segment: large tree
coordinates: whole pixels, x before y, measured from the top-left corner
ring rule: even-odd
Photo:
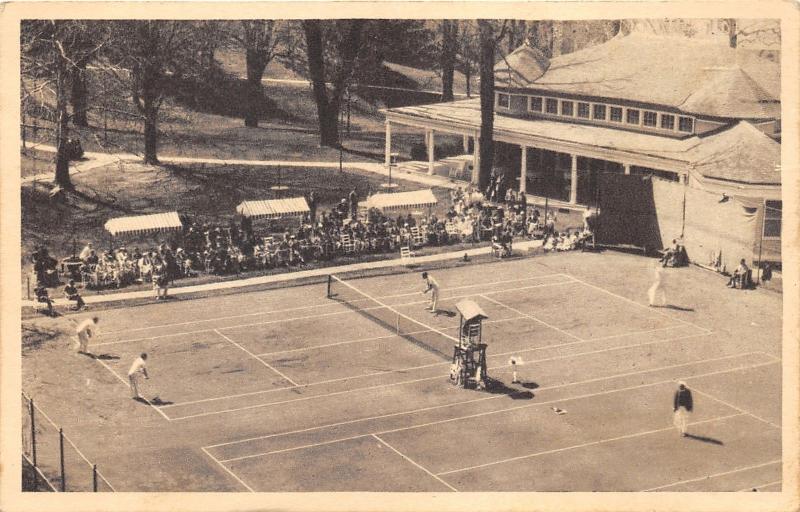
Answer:
[[[441,41],[440,66],[442,77],[442,101],[452,101],[454,98],[453,91],[454,73],[456,64],[458,47],[458,30],[459,26],[457,20],[442,20],[440,23]]]
[[[126,20],[113,23],[107,27],[114,35],[114,50],[108,53],[112,65],[107,68],[119,79],[126,83],[129,88],[134,105],[142,115],[144,126],[144,162],[152,164],[157,163],[158,119],[159,110],[165,97],[171,86],[171,77],[178,76],[190,71],[196,65],[198,56],[196,30],[191,22],[155,20]]]
[[[366,24],[366,20],[338,20],[334,21],[304,20],[302,24],[305,39],[308,73],[311,81],[318,112],[320,142],[322,146],[339,147],[338,119],[343,95],[346,90],[349,80],[355,72],[358,58],[362,48],[362,35]],[[329,91],[328,82],[332,85]]]
[[[21,26],[21,42],[23,102],[28,104],[32,102],[37,103],[55,122],[54,141],[57,148],[56,157],[54,182],[65,189],[71,189],[72,185],[69,174],[69,161],[68,148],[70,115],[68,111],[70,95],[74,92],[76,80],[80,80],[79,74],[89,60],[105,45],[106,41],[99,33],[97,25],[85,21],[67,20],[25,20]],[[73,115],[85,116],[85,106],[73,111]],[[31,84],[37,82],[35,89]]]
[[[248,127],[258,127],[258,113],[264,96],[262,80],[265,69],[277,55],[285,39],[284,32],[287,23],[273,20],[242,20],[235,23],[231,30],[232,39],[245,51],[247,89],[246,90],[244,124]]]
[[[478,20],[478,27],[480,46],[480,88],[481,126],[479,138],[480,144],[479,188],[484,189],[488,184],[494,162],[494,149],[493,138],[495,89],[494,72],[496,49],[499,40],[503,38],[506,28],[505,21],[499,31],[496,25],[497,21],[487,20]]]

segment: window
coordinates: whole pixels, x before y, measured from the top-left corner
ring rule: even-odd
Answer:
[[[627,123],[630,124],[638,125],[639,124],[640,116],[640,111],[635,109],[628,109],[627,112]]]
[[[763,233],[763,237],[770,237],[779,238],[781,235],[782,207],[782,201],[767,200],[765,204],[764,224]]]
[[[618,107],[610,107],[610,120],[614,122],[622,122],[623,111],[622,108]]]
[[[548,98],[545,103],[546,107],[546,112],[550,114],[558,114],[558,100],[554,99]]]
[[[689,117],[679,117],[679,130],[683,132],[692,133],[693,131],[693,119]]]
[[[510,97],[508,94],[498,93],[498,105],[499,107],[508,108],[510,107]]]
[[[593,110],[593,119],[601,120],[605,120],[606,116],[606,107],[605,105],[595,104]]]
[[[530,100],[530,105],[529,110],[535,112],[542,112],[543,108],[543,106],[542,97],[531,97]]]
[[[561,104],[561,114],[565,116],[573,116],[573,105],[574,105],[572,101],[562,101]]]
[[[661,114],[661,121],[660,126],[662,129],[666,129],[670,130],[674,129],[675,121],[675,116],[667,114]]]
[[[577,116],[579,117],[588,119],[590,116],[590,105],[587,103],[579,102],[578,105],[577,112]]]
[[[643,115],[643,122],[644,126],[648,126],[653,127],[657,126],[657,113],[650,111],[645,111]]]

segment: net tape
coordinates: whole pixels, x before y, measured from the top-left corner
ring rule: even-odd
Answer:
[[[338,302],[371,321],[392,332],[409,342],[447,361],[452,359],[452,346],[459,343],[458,339],[445,333],[440,330],[425,324],[391,307],[334,275],[330,275],[328,279],[328,288],[327,297]]]

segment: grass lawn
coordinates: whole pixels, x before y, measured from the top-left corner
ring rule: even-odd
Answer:
[[[21,177],[26,177],[46,173],[54,173],[55,163],[55,153],[33,149],[29,148],[21,150]]]

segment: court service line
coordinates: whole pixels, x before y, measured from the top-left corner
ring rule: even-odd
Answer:
[[[246,353],[263,365],[286,380],[287,381],[294,386],[298,386],[297,383],[283,373],[272,366],[266,362],[238,343],[237,343],[227,336],[221,333],[218,329],[213,330],[220,336]]]
[[[762,484],[752,487],[745,488],[738,491],[736,492],[752,492],[753,489],[759,490],[765,487],[766,487],[778,484],[782,484],[784,482],[781,480],[778,480],[774,481]]]
[[[352,314],[356,314],[377,309],[383,309],[385,306],[373,306],[373,307],[312,315],[299,316],[232,326],[225,326],[217,328],[211,328],[192,331],[185,331],[147,337],[133,338],[112,341],[95,344],[95,346],[102,346],[153,340],[158,339],[210,332],[217,330],[227,330],[301,320],[315,319],[323,317]],[[572,284],[572,281],[567,280],[562,282],[548,283],[533,285],[506,290],[490,291],[482,293],[487,294],[503,293],[534,288]],[[483,294],[474,293],[474,294],[457,295],[440,299],[440,302],[469,297],[479,296]],[[389,306],[395,308],[428,303],[430,300],[421,300]]]
[[[479,296],[487,300],[500,306],[508,309],[518,314],[529,318],[547,327],[557,331],[561,333],[574,339],[582,341],[586,341],[586,340],[566,331],[541,320],[533,316],[515,308],[507,305],[501,302],[481,294]]]
[[[96,358],[94,359],[98,362],[111,373],[128,389],[130,389],[130,383],[125,381],[122,377],[107,364],[101,359]],[[173,420],[157,407],[153,404],[146,398],[142,397],[143,400],[152,408],[159,413],[162,417],[168,421],[172,421]]]
[[[458,489],[448,483],[441,478],[413,460],[409,457],[402,453],[377,435],[373,434],[372,433],[372,437],[393,451],[412,464],[431,476],[438,481],[453,491],[458,493]]]
[[[714,396],[709,393],[699,390],[696,386],[692,385],[690,389],[698,394],[705,396],[710,399],[727,406],[731,408],[749,416],[759,421],[767,424],[781,431],[781,426],[773,423],[752,413]]]
[[[736,473],[739,472],[750,470],[781,463],[780,459],[763,463],[744,467],[740,467],[735,469],[708,475],[696,478],[684,480],[665,485],[642,490],[638,492],[650,492],[668,488],[688,483],[703,481],[709,479]]]
[[[608,443],[621,440],[651,435],[653,434],[675,430],[674,426],[668,427],[630,434],[571,446],[532,453],[468,467],[437,473],[440,476],[473,470],[495,465],[556,453]],[[724,420],[744,415],[740,413],[722,416],[714,418],[690,423],[690,425],[696,425]]]
[[[201,447],[201,450],[210,458],[227,472],[231,476],[251,493],[256,492],[251,487],[238,476],[230,469],[223,464],[215,457],[207,451],[206,447]]]
[[[172,420],[182,420],[254,409],[277,405],[284,405],[288,403],[304,401],[356,392],[397,386],[445,378],[442,374],[432,377],[428,377],[392,383],[351,389],[324,394],[286,400],[252,405],[236,408],[205,412],[172,418]],[[661,343],[666,343],[689,338],[704,336],[709,334],[701,333],[670,339],[657,340],[638,344],[627,345],[570,355],[559,356],[531,361],[528,364],[552,361],[619,350]],[[510,367],[509,363],[499,366],[487,368],[489,370],[496,370]],[[520,354],[542,349],[541,347],[513,352]],[[446,365],[450,363],[436,363],[440,365]],[[498,398],[504,396],[498,394]],[[497,356],[508,354],[497,354]],[[559,346],[555,345],[548,348]]]
[[[702,327],[686,320],[674,317],[661,311],[657,308],[654,308],[618,294],[601,287],[579,279],[569,274],[563,274],[563,275],[572,279],[577,282],[589,287],[593,288],[630,303],[662,316],[694,327],[701,330],[710,332],[710,329]]]
[[[194,400],[160,406],[162,408],[168,408],[229,399],[271,393],[299,388],[304,388],[337,382],[398,373],[439,366],[445,366],[450,364],[445,361],[412,367],[407,367],[394,370],[312,382],[296,386],[290,386],[279,388],[273,388],[243,393]],[[548,345],[492,354],[488,357],[493,359],[513,354],[519,354],[587,343],[610,338],[594,338],[586,340]],[[676,341],[692,337],[706,336],[705,332],[676,338],[667,338],[646,343],[648,344],[669,341]],[[488,321],[483,323],[497,323],[515,320],[526,317],[512,317],[507,319]],[[630,333],[612,337],[620,337],[652,332],[649,330]],[[610,349],[635,348],[641,344],[632,344],[618,347],[613,347]],[[419,382],[419,380],[403,381],[390,384],[397,385],[413,382]],[[394,337],[399,335],[392,335],[383,337],[369,338],[375,340]],[[550,359],[541,359],[527,362],[530,364],[546,361]],[[508,367],[508,365],[487,368],[493,370]],[[281,353],[277,352],[257,355],[261,357]],[[412,335],[430,331],[417,331],[406,334]],[[561,357],[576,357],[582,354],[559,356]],[[341,342],[324,346],[343,344],[352,342]],[[363,390],[369,388],[357,388],[351,391]],[[751,354],[759,354],[763,352],[752,352]],[[428,380],[428,377],[421,380]],[[440,378],[440,376],[430,378]]]
[[[268,309],[243,314],[210,318],[165,324],[153,325],[145,327],[112,331],[106,331],[105,335],[115,334],[125,332],[134,332],[162,328],[196,324],[222,320],[226,320],[261,315],[290,312],[299,310],[319,308],[335,305],[329,301],[319,303],[289,308],[272,310]],[[523,278],[512,280],[505,280],[487,283],[466,285],[447,288],[447,290],[456,290],[484,286],[490,286],[500,284],[505,284],[513,282],[526,281],[548,277],[565,276],[564,274],[559,273],[555,274],[548,274],[541,276]],[[416,295],[420,292],[409,292],[405,293],[376,297],[380,299],[395,298]],[[358,302],[368,300],[362,299],[353,301]]]
[[[344,421],[286,432],[253,437],[206,446],[206,448],[216,448],[273,438],[299,434],[362,422],[383,419],[396,416],[413,414],[500,398],[505,395],[495,395],[477,399],[410,410],[370,417]],[[454,421],[513,411],[530,407],[587,398],[618,392],[627,391],[674,382],[673,378],[652,383],[564,398],[532,403],[494,411],[490,411],[403,427],[374,433],[380,435],[401,431],[426,427]],[[557,389],[644,373],[656,372],[677,367],[731,358],[736,356],[727,356],[721,358],[711,359],[647,370],[638,371],[553,386],[539,388],[540,391]],[[363,437],[369,434],[362,434],[356,436],[280,450],[249,455],[223,460],[225,462],[255,457],[316,446],[318,444],[326,444]],[[746,366],[725,370],[721,372],[733,372],[751,368],[753,366]],[[713,372],[702,376],[716,374],[720,372]],[[757,366],[773,363],[765,363]]]
[[[363,342],[375,341],[385,339],[396,337],[401,337],[404,335],[414,335],[431,332],[437,332],[433,329],[423,329],[421,330],[408,332],[400,334],[393,334],[374,337],[362,338],[341,341],[292,349],[282,350],[257,354],[259,357],[263,357],[281,354],[309,351],[317,349]],[[526,317],[519,316],[503,319],[483,321],[483,325],[518,320]],[[443,327],[459,327],[455,324],[449,324]],[[421,301],[417,303],[429,303],[429,301]]]

